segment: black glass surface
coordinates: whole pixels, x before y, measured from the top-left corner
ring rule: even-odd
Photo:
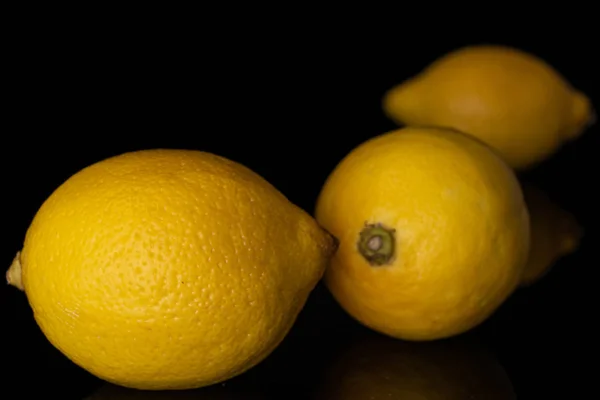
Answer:
[[[198,39],[186,44],[150,39],[131,42],[99,37],[54,40],[38,37],[14,52],[11,76],[19,77],[11,87],[5,125],[2,163],[3,195],[3,227],[2,261],[7,269],[35,212],[50,193],[68,177],[90,163],[127,151],[155,147],[188,148],[210,151],[241,162],[265,177],[292,201],[312,213],[320,187],[337,162],[360,142],[396,127],[382,114],[380,100],[385,90],[411,76],[441,54],[466,44],[495,43],[516,46],[542,56],[598,105],[598,65],[593,36],[581,31],[564,36],[515,34],[508,29],[504,32],[463,34],[461,38],[405,37],[397,40],[361,39],[361,35],[315,40],[300,35],[282,45],[273,38],[236,37],[235,43],[216,45]],[[518,177],[534,185],[577,218],[586,231],[578,251],[558,261],[547,276],[535,285],[517,290],[490,319],[466,334],[449,340],[427,343],[409,343],[388,339],[361,326],[341,310],[323,285],[318,284],[289,335],[270,357],[253,369],[221,385],[195,392],[167,393],[131,392],[108,385],[71,363],[47,341],[35,323],[23,292],[0,284],[0,332],[2,340],[0,399],[23,399],[42,391],[45,397],[61,399],[105,398],[168,399],[351,399],[349,392],[363,399],[544,399],[552,395],[567,399],[584,398],[597,379],[595,371],[597,340],[595,321],[597,314],[598,225],[598,125],[594,125],[582,137],[566,145],[548,161]]]

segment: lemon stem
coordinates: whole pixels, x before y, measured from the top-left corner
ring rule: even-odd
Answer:
[[[380,266],[388,264],[392,261],[395,254],[395,238],[394,236],[395,230],[386,228],[379,224],[367,224],[360,233],[358,244],[358,251],[369,264],[373,266]]]
[[[18,252],[15,257],[11,265],[6,274],[6,279],[8,284],[13,286],[17,288],[23,292],[24,288],[22,282],[22,268],[20,260],[20,252]]]

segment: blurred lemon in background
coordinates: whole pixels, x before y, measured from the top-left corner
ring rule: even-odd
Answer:
[[[490,45],[480,45],[461,48],[444,55],[413,77],[402,82],[389,90],[383,97],[383,109],[386,115],[400,125],[435,126],[454,128],[477,137],[499,151],[508,163],[515,169],[526,169],[544,160],[557,151],[562,144],[579,136],[594,119],[594,113],[589,97],[575,88],[549,64],[540,58],[521,50],[504,46]]]

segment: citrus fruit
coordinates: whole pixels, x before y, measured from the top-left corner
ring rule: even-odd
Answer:
[[[82,169],[57,188],[41,206],[27,230],[23,247],[7,274],[9,282],[24,290],[38,324],[50,342],[74,362],[98,377],[121,386],[142,389],[184,389],[205,386],[228,379],[256,365],[278,345],[291,327],[313,288],[320,279],[335,245],[334,240],[310,215],[293,204],[263,178],[241,164],[207,152],[170,149],[152,149],[126,153],[103,160]]]
[[[518,284],[527,260],[529,248],[529,219],[521,189],[514,173],[499,156],[486,145],[465,134],[449,129],[408,127],[380,135],[357,146],[337,165],[324,184],[316,205],[316,217],[320,224],[341,242],[323,279],[335,298],[348,313],[368,327],[395,337],[411,340],[432,340],[459,334],[476,326],[492,314],[514,290]]]
[[[512,167],[519,170],[529,168],[548,158],[565,143],[579,136],[594,119],[594,112],[589,98],[582,92],[576,89],[546,61],[522,50],[499,45],[480,45],[461,48],[440,57],[416,75],[391,88],[384,96],[383,109],[387,116],[400,125],[437,126],[454,128],[477,137],[496,149]]]

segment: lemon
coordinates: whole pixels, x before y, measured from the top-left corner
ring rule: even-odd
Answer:
[[[521,280],[522,286],[528,286],[538,281],[549,272],[553,265],[563,258],[575,252],[578,248],[583,235],[583,228],[572,214],[555,203],[546,193],[530,184],[523,183],[522,186],[526,203],[529,211],[531,228],[530,251],[528,262]]]
[[[375,330],[395,337],[410,340],[432,340],[459,334],[472,328],[490,316],[514,290],[518,284],[527,260],[529,248],[529,217],[520,186],[513,172],[499,156],[486,145],[465,134],[448,129],[408,127],[377,136],[356,147],[337,165],[324,184],[316,205],[316,217],[321,225],[339,239],[340,244],[324,277],[324,281],[339,304],[358,321]]]
[[[461,48],[439,58],[415,76],[400,83],[389,90],[383,97],[383,111],[395,122],[402,125],[437,126],[454,128],[477,137],[496,149],[512,167],[519,170],[529,168],[548,158],[565,143],[579,136],[594,119],[594,112],[589,98],[582,92],[576,89],[550,65],[540,58],[521,50],[504,46],[480,45]]]
[[[316,400],[462,400],[475,399],[498,400],[515,400],[516,396],[511,382],[506,372],[491,353],[477,344],[462,340],[439,341],[431,343],[414,343],[395,340],[379,335],[372,335],[354,340],[340,352],[326,368],[323,379],[318,388]]]
[[[38,325],[51,343],[75,363],[102,379],[122,386],[140,389],[179,389],[196,388],[222,381],[241,373],[260,362],[279,344],[293,324],[311,291],[319,280],[335,247],[334,240],[310,215],[293,204],[263,178],[240,164],[210,153],[188,150],[153,149],[127,153],[100,161],[81,170],[56,189],[40,207],[27,231],[23,247],[7,274],[10,283],[24,289]]]

